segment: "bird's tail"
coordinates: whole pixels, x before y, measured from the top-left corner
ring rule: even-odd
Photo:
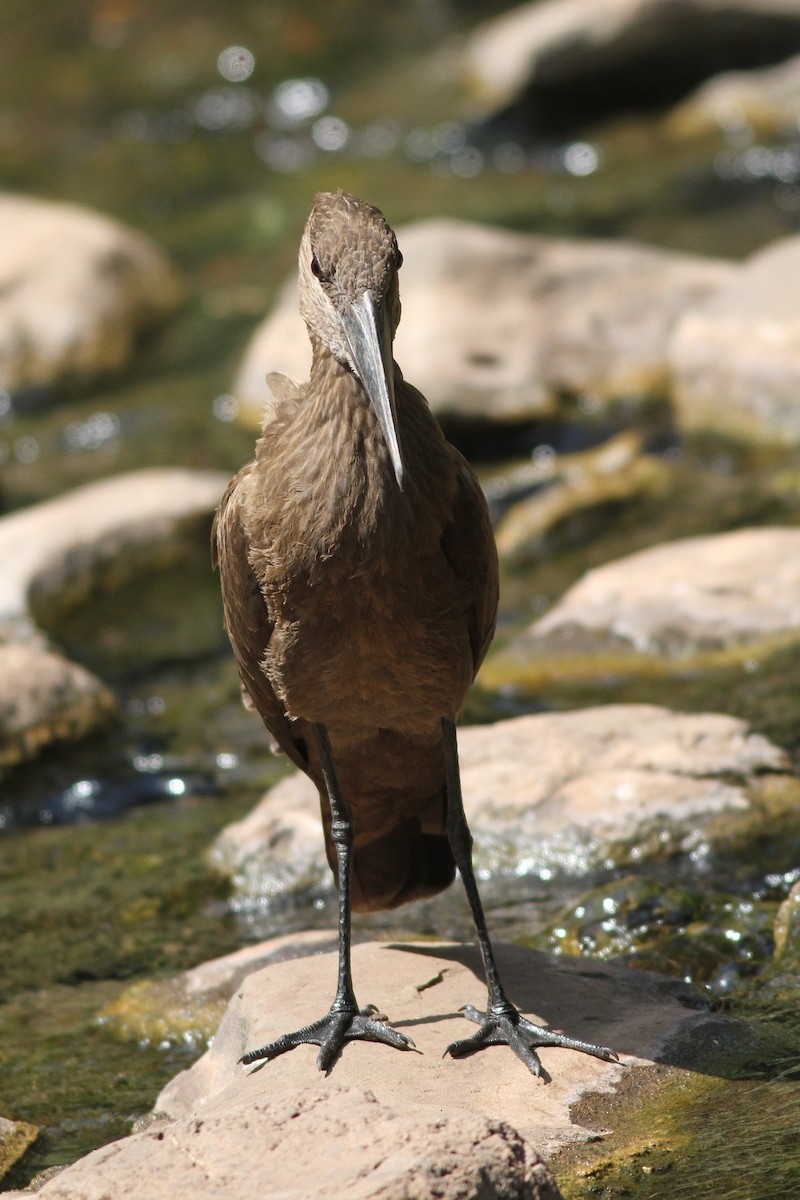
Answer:
[[[447,888],[455,877],[455,863],[444,828],[445,798],[443,793],[434,807],[441,813],[441,820],[430,821],[430,806],[422,820],[419,815],[399,812],[376,828],[358,818],[361,814],[354,812],[355,836],[351,890],[352,911],[365,912],[391,909],[414,900],[430,897]],[[328,814],[323,812],[328,860],[335,875],[337,871],[336,852],[330,834]]]
[[[455,862],[446,835],[424,832],[413,817],[377,840],[360,846],[356,840],[352,882],[352,907],[354,911],[373,911],[393,908],[411,901],[432,896],[445,889],[452,883],[455,875]]]

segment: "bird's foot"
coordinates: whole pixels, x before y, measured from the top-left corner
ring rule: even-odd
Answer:
[[[347,1041],[366,1040],[384,1043],[400,1050],[416,1049],[415,1045],[411,1038],[388,1025],[387,1018],[371,1005],[361,1010],[349,1006],[341,1007],[334,1006],[323,1018],[295,1032],[286,1034],[264,1047],[247,1053],[238,1060],[246,1066],[261,1060],[271,1060],[302,1044],[317,1044],[321,1048],[316,1062],[319,1070],[327,1071]]]
[[[481,1012],[468,1005],[460,1010],[466,1018],[478,1024],[480,1028],[470,1037],[455,1042],[448,1046],[445,1053],[457,1058],[467,1056],[490,1045],[507,1044],[535,1076],[541,1076],[543,1068],[535,1047],[556,1046],[576,1050],[607,1061],[618,1062],[618,1055],[611,1049],[571,1038],[545,1027],[530,1022],[511,1006],[504,1010]]]

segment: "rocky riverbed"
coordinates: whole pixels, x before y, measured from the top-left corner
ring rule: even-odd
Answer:
[[[96,14],[85,30],[114,120],[89,119],[67,81],[37,131],[35,108],[0,125],[15,191],[0,198],[5,240],[0,249],[0,458],[5,509],[0,517],[0,910],[10,945],[2,967],[0,1168],[8,1188],[20,1188],[39,1170],[43,1197],[241,1195],[279,1187],[289,1195],[747,1196],[784,1197],[798,1191],[797,1140],[800,616],[797,360],[798,118],[793,88],[800,20],[786,5],[689,3],[678,32],[669,10],[637,3],[546,0],[474,29],[417,29],[415,47],[376,84],[339,82],[339,118],[288,23],[271,31],[323,108],[286,126],[278,77],[230,81],[202,37],[183,36],[184,67],[135,106],[119,67],[128,46],[160,63],[161,27]],[[327,1079],[317,1076],[309,1047],[253,1071],[235,1065],[242,1050],[323,1011],[335,972],[335,903],[312,788],[267,753],[265,733],[241,706],[206,550],[211,512],[269,410],[268,372],[304,378],[307,349],[292,282],[296,235],[314,190],[339,184],[369,196],[398,226],[404,258],[398,361],[479,468],[494,515],[504,577],[499,632],[459,731],[464,785],[481,883],[513,997],[537,1020],[616,1047],[620,1066],[549,1049],[542,1083],[501,1048],[459,1063],[439,1057],[463,1024],[458,1007],[484,998],[460,886],[433,901],[356,922],[356,985],[416,1039],[421,1055],[349,1045]],[[67,132],[79,114],[103,145],[93,189],[80,182],[88,143]],[[336,62],[341,33],[311,4],[308,18]],[[45,186],[28,147],[46,142],[57,129]],[[25,88],[18,64],[6,60],[3,87]],[[378,127],[375,95],[396,117]],[[205,187],[208,223],[195,210]]]

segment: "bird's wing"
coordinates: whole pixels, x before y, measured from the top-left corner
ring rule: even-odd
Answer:
[[[486,501],[479,483],[463,456],[453,449],[457,475],[457,491],[451,520],[444,530],[441,541],[442,551],[459,581],[469,627],[469,634],[476,673],[490,646],[495,630],[499,590],[497,553]]]
[[[225,624],[236,658],[242,685],[268,729],[282,750],[302,769],[307,766],[307,754],[304,742],[295,732],[271,686],[259,665],[263,660],[274,627],[247,555],[247,544],[242,522],[240,490],[246,485],[253,464],[249,464],[231,480],[215,515],[211,535],[212,563],[220,572]]]

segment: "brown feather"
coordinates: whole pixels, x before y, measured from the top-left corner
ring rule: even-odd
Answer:
[[[404,490],[399,488],[378,419],[360,380],[343,358],[331,315],[343,293],[367,287],[382,295],[395,323],[399,320],[395,236],[376,209],[341,194],[317,199],[301,249],[301,307],[309,327],[314,360],[308,384],[280,391],[251,462],[232,480],[217,514],[212,540],[220,570],[226,623],[244,687],[278,745],[315,781],[319,791],[329,860],[334,867],[328,803],[308,724],[315,722],[327,728],[341,785],[352,811],[355,828],[353,908],[386,908],[442,889],[453,879],[454,865],[445,834],[445,797],[441,718],[458,716],[493,633],[497,606],[497,559],[483,493],[464,459],[446,440],[423,398],[394,367],[396,424],[406,471]],[[309,267],[312,252],[335,283],[321,288]]]

